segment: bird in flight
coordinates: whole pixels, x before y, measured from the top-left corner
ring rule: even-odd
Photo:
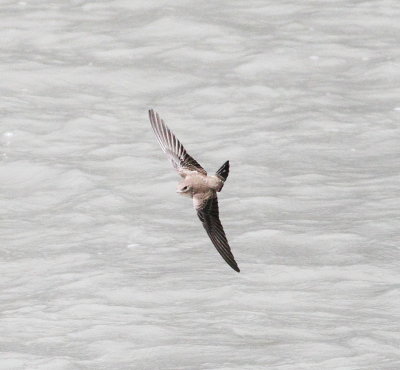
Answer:
[[[202,224],[213,244],[221,256],[229,265],[233,269],[238,272],[240,271],[232,253],[223,228],[219,218],[219,211],[217,193],[221,191],[229,173],[229,161],[226,161],[214,175],[209,176],[200,164],[193,158],[189,155],[181,143],[171,131],[157,113],[150,109],[149,114],[150,122],[159,144],[164,153],[168,156],[173,166],[182,178],[177,187],[177,193],[192,198],[194,207]]]

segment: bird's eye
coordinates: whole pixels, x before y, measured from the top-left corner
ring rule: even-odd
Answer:
[[[188,186],[186,186],[181,189],[184,191],[186,191],[188,188]]]

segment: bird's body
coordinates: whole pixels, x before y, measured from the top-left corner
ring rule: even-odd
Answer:
[[[215,175],[208,175],[206,171],[188,154],[183,146],[162,120],[153,110],[149,110],[149,115],[151,124],[157,139],[163,151],[168,155],[173,166],[178,172],[182,178],[181,182],[177,185],[177,192],[193,199],[193,205],[201,222],[214,245],[223,258],[235,271],[241,272],[233,256],[221,223],[219,219],[219,211],[217,193],[221,191],[225,181],[229,173],[229,161],[224,163]]]
[[[181,189],[188,185],[191,189],[190,193],[192,196],[197,195],[204,194],[206,197],[206,194],[210,194],[214,195],[216,192],[221,190],[223,186],[223,181],[216,176],[212,176],[204,175],[194,171],[190,173],[178,184],[177,191],[178,193],[182,193]]]

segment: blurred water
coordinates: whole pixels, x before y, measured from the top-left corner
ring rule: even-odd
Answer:
[[[1,121],[0,126],[0,271],[0,369],[347,369],[400,369],[399,169],[400,147],[400,5],[394,0],[372,1],[224,1],[214,2],[176,1],[2,1],[0,16]],[[242,273],[233,272],[214,250],[187,199],[175,196],[176,176],[158,146],[147,119],[147,109],[155,107],[194,157],[211,173],[229,158],[232,170],[220,198],[221,218]]]

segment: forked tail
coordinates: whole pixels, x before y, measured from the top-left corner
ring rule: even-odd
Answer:
[[[229,161],[226,161],[218,170],[216,173],[216,175],[222,179],[225,182],[229,174]]]

